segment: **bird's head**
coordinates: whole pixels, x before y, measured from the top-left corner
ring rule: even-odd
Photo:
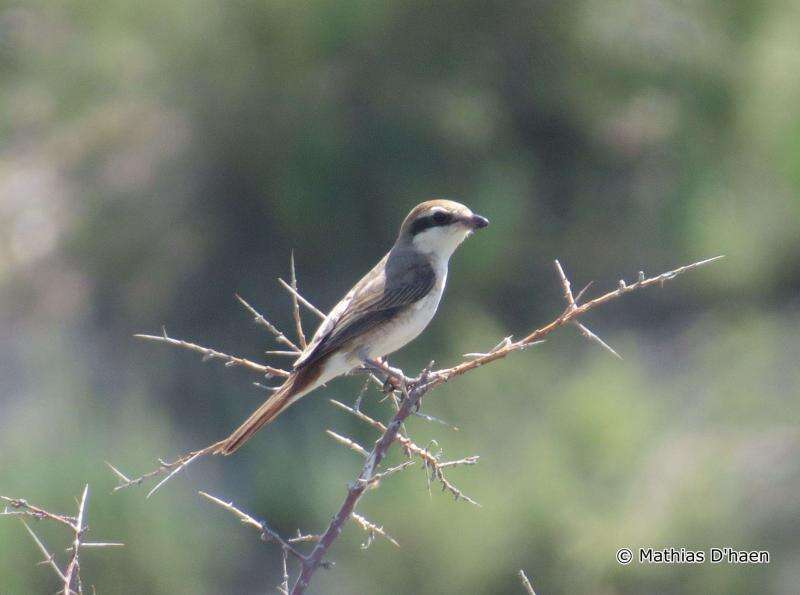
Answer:
[[[447,259],[464,240],[476,230],[484,228],[489,224],[488,219],[474,213],[466,206],[454,201],[438,199],[424,202],[416,206],[405,218],[397,241],[412,245],[418,251]]]

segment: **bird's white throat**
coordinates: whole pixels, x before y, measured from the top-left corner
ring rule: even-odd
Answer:
[[[461,225],[450,225],[433,227],[419,233],[413,238],[412,242],[415,248],[420,252],[429,255],[435,259],[441,259],[446,263],[457,248],[471,233],[470,229]]]

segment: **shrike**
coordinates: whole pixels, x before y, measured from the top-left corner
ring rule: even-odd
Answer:
[[[258,431],[304,395],[334,378],[348,372],[369,359],[385,356],[399,349],[417,337],[426,327],[436,313],[446,282],[449,260],[454,251],[474,230],[486,227],[489,221],[460,203],[447,200],[431,200],[418,205],[405,218],[393,247],[345,296],[329,313],[306,348],[294,363],[293,370],[281,387],[226,439],[220,442],[215,453],[227,455],[233,453]]]

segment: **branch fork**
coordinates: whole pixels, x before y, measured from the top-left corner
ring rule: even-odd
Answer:
[[[46,557],[41,563],[49,566],[57,576],[62,587],[59,592],[65,595],[83,595],[83,586],[80,571],[80,551],[89,548],[121,547],[125,544],[112,542],[85,542],[83,538],[88,529],[84,521],[89,491],[88,483],[84,488],[78,504],[78,511],[75,517],[52,513],[40,507],[30,504],[25,499],[0,496],[0,500],[6,502],[6,506],[0,516],[13,516],[28,517],[38,520],[48,520],[56,522],[67,527],[72,535],[72,544],[67,550],[70,554],[69,559],[63,570],[58,564],[54,555],[50,553],[46,546],[25,520],[21,518],[21,522],[41,553]]]

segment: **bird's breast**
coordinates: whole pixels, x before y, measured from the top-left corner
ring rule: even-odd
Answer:
[[[393,318],[374,331],[368,339],[366,347],[370,357],[381,357],[398,350],[417,337],[429,324],[436,312],[443,292],[445,279],[440,276],[440,281],[436,283],[433,289],[426,296],[397,313]]]

